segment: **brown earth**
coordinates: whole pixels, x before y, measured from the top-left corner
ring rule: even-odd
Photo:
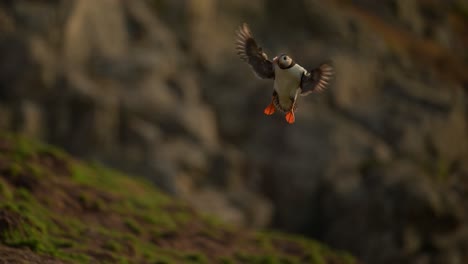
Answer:
[[[309,263],[326,264],[356,263],[351,257],[341,253],[336,253],[314,242],[297,237],[290,237],[280,234],[257,233],[251,230],[231,227],[201,215],[182,202],[169,199],[145,182],[130,178],[96,165],[89,167],[52,148],[12,137],[0,136],[0,259],[0,263],[179,263],[278,263]]]

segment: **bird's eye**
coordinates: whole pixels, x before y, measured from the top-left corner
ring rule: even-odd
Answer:
[[[286,55],[284,58],[283,56],[283,60],[287,60],[287,59]]]

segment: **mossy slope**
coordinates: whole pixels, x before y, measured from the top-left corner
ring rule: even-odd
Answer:
[[[142,179],[132,178],[95,164],[87,165],[54,148],[12,136],[2,135],[0,139],[0,258],[13,263],[186,263],[310,263],[325,264],[356,263],[349,255],[333,251],[313,241],[281,234],[256,232],[231,228],[209,218],[201,216],[182,203],[164,195]]]

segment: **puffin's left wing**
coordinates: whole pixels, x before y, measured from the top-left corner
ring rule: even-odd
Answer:
[[[268,59],[267,54],[263,52],[262,48],[258,46],[252,35],[248,26],[245,22],[237,31],[236,48],[237,54],[245,61],[249,63],[252,67],[255,73],[261,78],[267,78],[274,79],[275,74],[274,73],[273,63]]]
[[[330,82],[334,74],[334,69],[331,62],[321,64],[318,68],[317,68],[308,72],[303,74],[301,80],[300,86],[301,90],[301,96],[305,96],[311,93],[316,93],[321,92],[328,88]]]

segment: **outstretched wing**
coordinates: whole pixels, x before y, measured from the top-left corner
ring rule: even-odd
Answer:
[[[311,93],[318,93],[323,91],[328,88],[330,82],[334,75],[334,68],[330,62],[326,63],[322,63],[319,67],[308,72],[303,74],[301,80],[300,86],[301,90],[301,96],[305,96]]]
[[[237,31],[236,46],[236,50],[238,55],[245,61],[250,64],[256,74],[261,78],[267,78],[274,79],[274,70],[273,63],[269,60],[267,56],[257,44],[253,37],[247,24],[245,22]]]

